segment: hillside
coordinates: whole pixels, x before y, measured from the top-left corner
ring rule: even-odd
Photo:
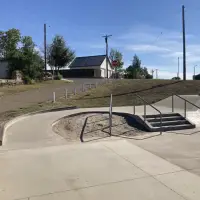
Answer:
[[[150,103],[154,103],[170,96],[173,94],[185,95],[194,94],[200,94],[200,81],[188,81],[166,80],[114,80],[113,82],[104,85],[77,96],[75,99],[68,101],[68,103],[82,107],[108,106],[111,92],[113,95],[113,105],[116,106],[137,105],[143,104],[143,102],[135,96],[136,92],[138,94]]]

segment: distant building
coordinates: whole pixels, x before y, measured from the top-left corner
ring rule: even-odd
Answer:
[[[8,62],[4,60],[0,60],[0,79],[4,79],[8,78]]]
[[[71,70],[68,70],[71,77],[82,77],[105,78],[107,77],[106,58],[108,62],[108,77],[111,78],[114,72],[114,69],[113,69],[111,64],[109,58],[106,57],[106,55],[98,55],[96,56],[78,57],[77,56],[69,66],[69,69]]]

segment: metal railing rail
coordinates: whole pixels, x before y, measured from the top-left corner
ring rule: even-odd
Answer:
[[[183,100],[184,100],[184,116],[186,119],[187,113],[187,103],[188,103],[193,106],[199,109],[200,109],[200,107],[191,102],[180,96],[176,94],[172,95],[172,112],[174,112],[174,96],[175,96]]]
[[[112,103],[113,103],[112,99],[112,95],[111,93],[110,100],[109,113],[109,132],[111,137],[112,133],[112,113],[113,107]]]
[[[155,110],[160,114],[160,125],[161,131],[160,131],[162,134],[162,114],[160,110],[159,110],[155,107],[149,103],[147,101],[137,94],[135,94],[136,96],[137,97],[143,101],[144,103],[144,121],[146,121],[146,106],[150,106],[151,107]],[[136,112],[135,109],[136,111],[135,107],[136,107],[134,104],[134,116]]]

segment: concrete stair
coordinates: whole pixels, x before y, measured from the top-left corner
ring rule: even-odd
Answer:
[[[188,129],[192,129],[196,127],[195,124],[192,123],[187,119],[178,113],[165,113],[163,114],[162,115],[162,128],[161,126],[160,119],[160,115],[158,114],[150,115],[146,115],[146,121],[144,120],[144,116],[140,116],[141,120],[142,120],[144,125],[147,130],[151,132],[166,131],[181,130]]]

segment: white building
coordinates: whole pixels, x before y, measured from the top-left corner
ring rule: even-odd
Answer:
[[[99,55],[97,56],[78,57],[77,56],[74,60],[69,66],[71,76],[72,75],[74,75],[74,77],[87,77],[102,78],[106,78],[107,76],[106,57],[106,55]],[[108,77],[110,78],[112,75],[114,71],[111,66],[110,60],[107,57],[108,65]]]

